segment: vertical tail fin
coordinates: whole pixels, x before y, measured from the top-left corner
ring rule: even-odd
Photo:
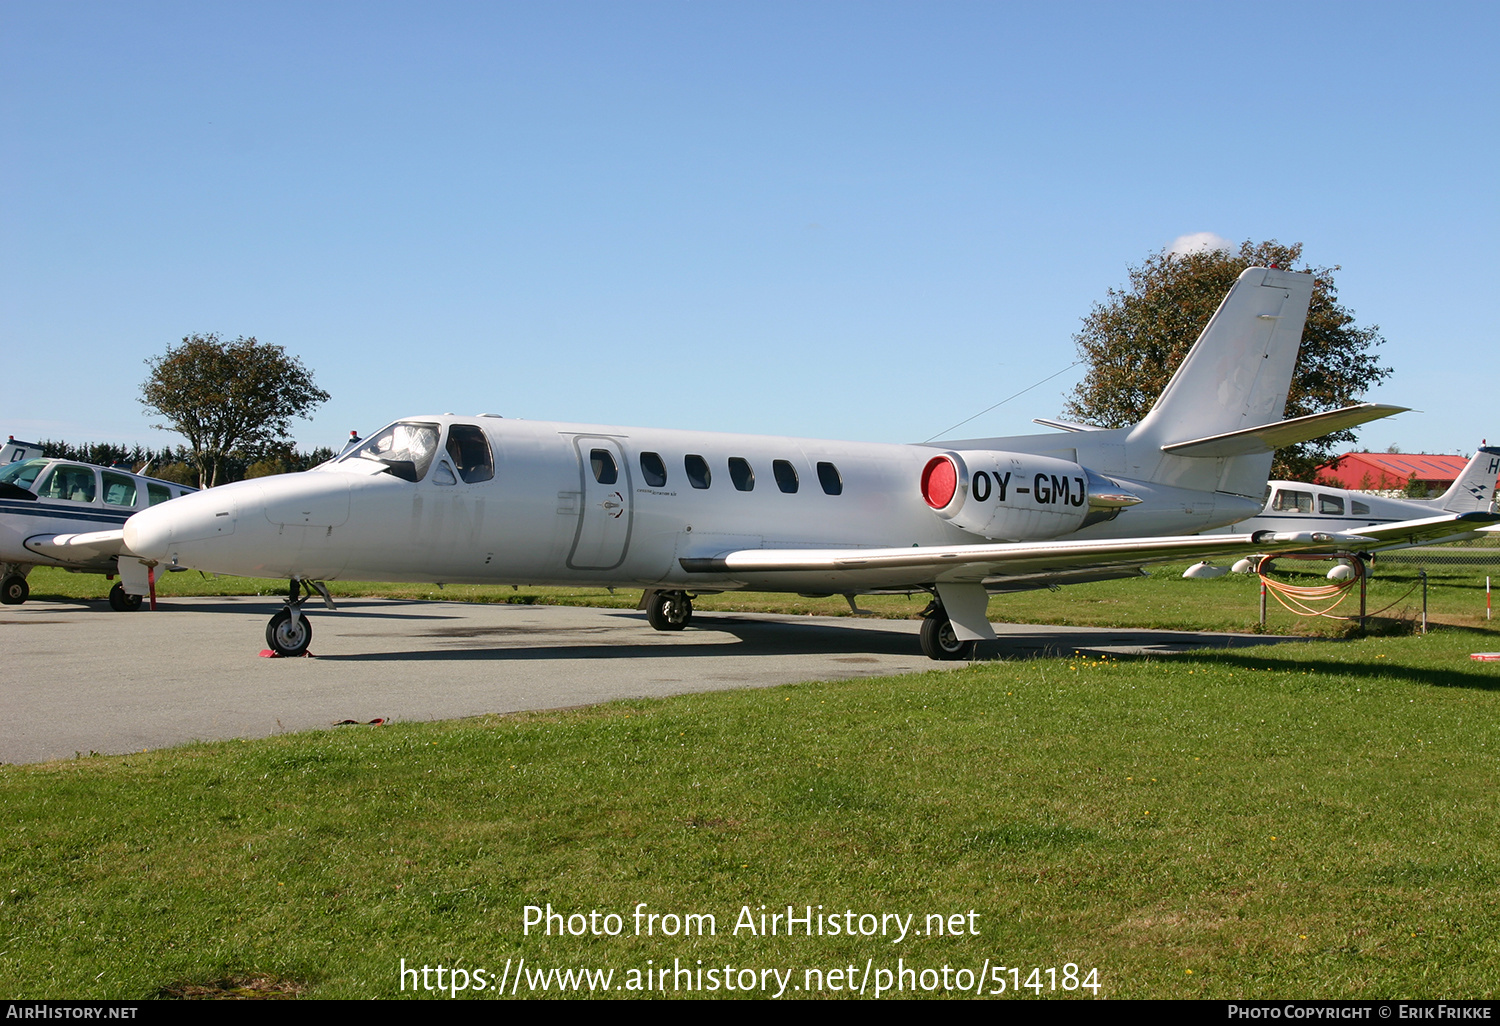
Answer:
[[[1163,447],[1204,437],[1235,432],[1275,423],[1283,417],[1313,288],[1313,275],[1258,267],[1243,271],[1148,414],[1127,433],[1128,460],[1154,481],[1177,486],[1259,497],[1271,465],[1271,452],[1210,458],[1178,456],[1162,452]]]
[[[1460,513],[1492,511],[1497,478],[1500,474],[1500,448],[1480,448],[1474,455],[1459,476],[1445,493],[1427,502],[1447,512]]]

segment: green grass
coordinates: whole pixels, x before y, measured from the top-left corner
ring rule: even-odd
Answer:
[[[839,967],[979,968],[1097,966],[1101,997],[1494,997],[1500,990],[1500,841],[1495,832],[1500,665],[1471,662],[1469,652],[1500,649],[1496,631],[1452,628],[1429,635],[1301,644],[1154,660],[1043,659],[942,672],[612,704],[576,711],[337,730],[0,770],[6,825],[0,852],[0,996],[137,998],[194,987],[278,987],[329,999],[398,996],[400,960],[497,973],[522,956],[530,967],[614,969],[616,987],[647,963],[787,969]],[[911,914],[976,912],[979,936],[872,938],[732,935],[741,906]],[[619,912],[627,925],[623,937],[522,936],[523,906],[548,904],[566,912]],[[719,934],[695,939],[629,936],[629,912],[643,901],[652,912],[714,913]]]

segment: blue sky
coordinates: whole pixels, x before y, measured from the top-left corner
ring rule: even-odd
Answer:
[[[411,414],[444,412],[887,441],[919,441],[1070,365],[1080,319],[1145,256],[1192,232],[1303,243],[1310,263],[1339,266],[1339,296],[1361,324],[1380,324],[1394,375],[1367,397],[1423,410],[1365,428],[1363,444],[1452,453],[1498,437],[1495,322],[1500,6],[1475,4],[703,3],[6,3],[0,6],[0,343],[6,370],[0,432],[73,441],[174,442],[136,402],[147,359],[191,332],[254,335],[301,357],[333,399],[293,430],[307,448]],[[1031,432],[1031,416],[1056,416],[1082,369],[1076,367],[963,427],[961,436]]]

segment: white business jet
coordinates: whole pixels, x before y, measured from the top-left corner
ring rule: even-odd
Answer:
[[[109,593],[110,606],[117,611],[137,610],[148,587],[148,568],[123,552],[122,527],[133,513],[197,490],[135,474],[125,470],[41,456],[39,447],[10,440],[2,454],[21,456],[0,467],[0,604],[22,604],[29,595],[28,574],[38,565],[61,567],[70,571],[122,576]]]
[[[876,591],[932,594],[921,632],[922,649],[936,660],[968,657],[976,641],[996,637],[985,613],[990,593],[1139,575],[1147,563],[1316,546],[1314,534],[1198,535],[1259,513],[1273,449],[1402,411],[1371,404],[1281,421],[1312,288],[1311,275],[1255,267],[1242,274],[1149,414],[1132,428],[1101,430],[1053,423],[1067,432],[906,446],[454,416],[422,416],[397,421],[321,468],[214,488],[132,516],[122,535],[133,554],[162,564],[289,580],[287,604],[267,625],[268,644],[280,655],[305,653],[313,631],[301,604],[333,579],[640,587],[651,626],[674,631],[689,624],[694,594],[742,589],[853,596]]]

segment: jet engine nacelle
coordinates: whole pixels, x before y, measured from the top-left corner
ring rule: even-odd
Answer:
[[[1143,500],[1074,462],[1049,457],[997,451],[948,451],[930,458],[922,471],[920,485],[923,499],[940,516],[964,530],[992,540],[1023,541],[1054,538],[1117,515],[1120,509]]]

